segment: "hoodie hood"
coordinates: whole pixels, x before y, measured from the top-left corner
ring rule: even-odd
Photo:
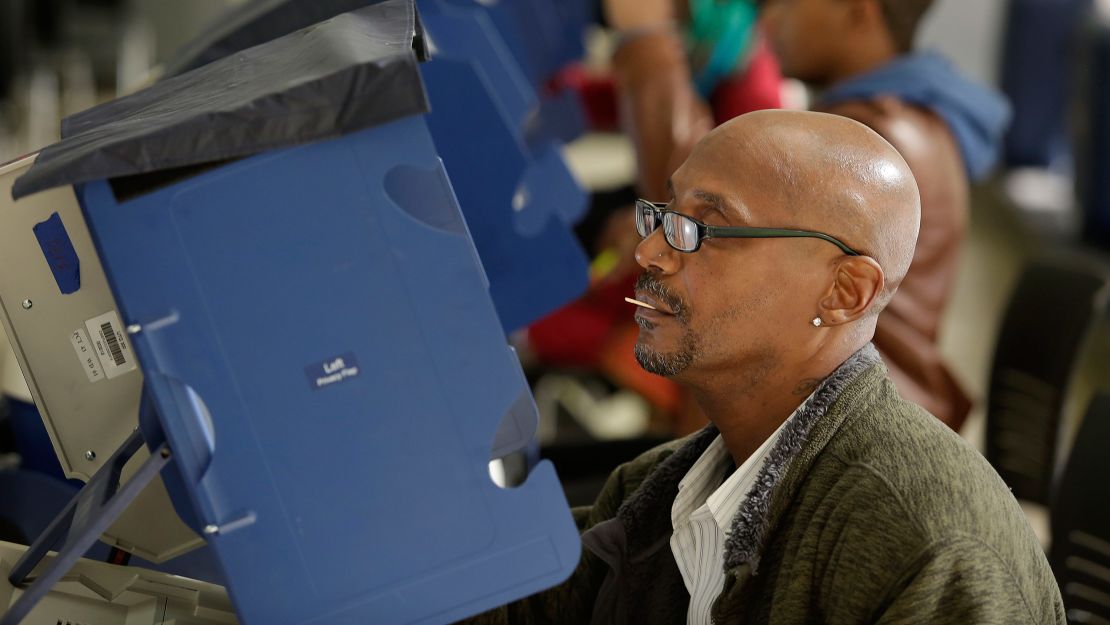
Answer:
[[[821,105],[829,106],[848,101],[874,98],[883,95],[895,96],[908,103],[928,109],[943,119],[950,128],[959,146],[969,179],[980,180],[989,173],[997,161],[1001,151],[1003,135],[1011,120],[1011,109],[1007,100],[1000,94],[971,80],[959,72],[946,58],[934,52],[920,52],[904,56],[875,70],[852,78],[830,88],[818,99]]]

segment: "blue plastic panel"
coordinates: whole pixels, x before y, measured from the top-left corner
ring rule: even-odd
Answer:
[[[558,95],[549,95],[547,83],[559,69],[583,56],[582,33],[586,24],[581,15],[575,14],[579,1],[531,0],[482,6],[469,0],[420,0],[419,5],[423,22],[439,54],[452,59],[473,61],[484,73],[495,100],[514,131],[523,133],[529,146],[539,146],[548,141],[566,142],[575,139],[586,130],[585,114],[575,94],[568,92]]]
[[[512,49],[533,86],[541,90],[552,75],[568,63],[583,58],[583,31],[593,16],[588,0],[517,0],[502,2],[476,3],[471,0],[434,0],[443,3],[487,13],[511,50]],[[419,6],[424,10],[424,3]]]
[[[588,285],[588,260],[571,229],[587,207],[587,195],[571,176],[555,142],[545,141],[530,148],[526,127],[541,108],[538,98],[528,85],[517,62],[492,25],[489,17],[480,7],[457,7],[441,0],[421,2],[422,20],[436,51],[434,60],[421,66],[432,108],[428,123],[452,181],[491,283],[491,294],[506,332],[521,328],[576,298]]]
[[[535,150],[546,144],[559,144],[571,142],[584,134],[589,126],[586,115],[577,92],[568,89],[542,99],[537,114],[530,117],[524,127],[526,142]]]
[[[520,397],[527,391],[518,363],[507,347],[480,264],[422,119],[410,118],[341,138],[247,158],[119,204],[106,182],[83,185],[79,194],[126,323],[144,326],[132,339],[187,498],[198,525],[219,528],[209,539],[245,625],[276,623],[447,623],[555,585],[568,576],[579,560],[578,536],[553,468],[541,462],[521,487],[502,491],[490,481],[487,468],[495,434],[504,415],[511,412],[517,435],[499,441],[504,449],[522,448],[535,432],[535,407]]]
[[[536,160],[499,113],[493,96],[487,87],[485,75],[474,63],[441,57],[422,66],[433,112],[426,117],[491,282],[490,292],[506,332],[521,328],[579,296],[588,285],[588,260],[572,231],[573,218],[585,207],[586,195],[571,177],[554,146]]]
[[[539,98],[536,90],[528,79],[513,53],[486,13],[472,5],[465,8],[454,7],[441,0],[423,0],[418,3],[423,25],[436,51],[435,59],[445,58],[470,61],[482,69],[486,86],[491,92],[492,100],[510,128],[521,130],[530,115],[539,105]]]

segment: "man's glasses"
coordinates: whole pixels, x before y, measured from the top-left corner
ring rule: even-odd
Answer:
[[[666,242],[677,251],[689,253],[696,252],[700,247],[703,240],[710,238],[817,238],[835,245],[848,255],[857,256],[862,255],[834,237],[826,234],[812,231],[751,227],[733,227],[711,226],[689,216],[666,209],[666,204],[650,202],[642,199],[636,201],[636,228],[641,237],[645,239],[662,224]]]

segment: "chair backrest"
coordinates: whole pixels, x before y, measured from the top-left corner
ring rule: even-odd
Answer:
[[[1107,486],[1110,479],[1110,392],[1094,397],[1085,416],[1055,494],[1052,510],[1053,541],[1051,551],[1051,563],[1062,592],[1069,623],[1110,623],[1110,490]]]
[[[1038,260],[1026,267],[1010,300],[998,337],[991,374],[987,418],[986,456],[1018,498],[1040,503],[1048,502],[1055,457],[1059,424],[1072,371],[1097,310],[1106,305],[1100,295],[1107,283],[1107,275],[1091,264]]]

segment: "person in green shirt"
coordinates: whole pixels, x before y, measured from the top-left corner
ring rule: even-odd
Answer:
[[[636,288],[639,364],[688,388],[711,422],[703,431],[651,451],[615,470],[593,506],[574,510],[582,534],[583,554],[575,573],[562,585],[472,619],[476,623],[670,624],[675,623],[859,624],[864,623],[1039,624],[1065,622],[1060,594],[1040,545],[1007,487],[979,453],[922,408],[900,398],[871,342],[878,314],[895,293],[911,262],[920,220],[920,193],[905,161],[893,147],[868,127],[844,117],[812,112],[763,111],[736,118],[709,133],[671,177],[667,203],[639,202],[636,227],[643,238],[635,254],[644,271]]]

